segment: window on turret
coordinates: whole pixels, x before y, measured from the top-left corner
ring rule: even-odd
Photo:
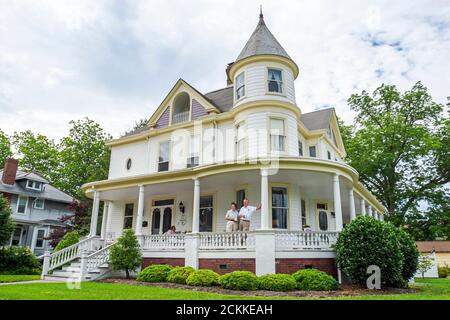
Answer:
[[[268,69],[268,90],[269,92],[282,93],[282,71],[278,69]]]
[[[236,77],[235,86],[236,90],[235,92],[236,100],[238,100],[244,96],[245,94],[245,73],[243,72]]]
[[[238,158],[244,156],[245,154],[245,124],[244,122],[240,122],[236,127],[236,133],[237,131],[236,138],[236,154]]]
[[[271,133],[270,131],[271,150],[274,151],[285,151],[285,139],[284,120],[280,119],[271,118],[270,121],[270,125]]]

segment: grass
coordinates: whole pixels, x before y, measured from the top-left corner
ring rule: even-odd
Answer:
[[[258,299],[267,299],[271,300],[276,297],[262,297],[231,295],[227,295],[178,289],[174,289],[146,286],[137,286],[125,284],[118,284],[89,282],[81,284],[81,289],[68,289],[65,283],[42,283],[24,284],[4,285],[0,286],[0,299],[9,300],[19,300],[23,299],[32,300],[120,300],[183,300],[187,299],[198,300],[215,300]],[[450,279],[419,279],[414,286],[420,289],[420,291],[408,294],[376,295],[348,297],[342,297],[336,299],[348,299],[367,300],[371,299],[382,300],[437,299],[450,299]]]
[[[0,273],[0,283],[9,282],[18,282],[25,281],[38,280],[40,279],[40,275],[9,275],[11,274],[5,275],[1,275]]]

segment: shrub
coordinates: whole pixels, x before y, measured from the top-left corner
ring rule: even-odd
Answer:
[[[129,278],[129,272],[137,269],[141,264],[141,253],[139,243],[134,233],[131,229],[125,229],[122,235],[112,247],[111,247],[109,255],[109,261],[112,270],[124,270],[126,273],[126,278]]]
[[[194,269],[191,267],[185,266],[187,267],[176,267],[174,268],[168,273],[167,280],[169,282],[181,284],[186,284],[186,280],[193,271],[194,273]]]
[[[447,278],[449,274],[449,268],[445,266],[443,267],[438,267],[438,274],[439,278]]]
[[[327,291],[328,290],[337,290],[338,286],[337,282],[333,277],[322,271],[315,269],[302,269],[304,270],[299,270],[292,275],[295,279],[297,283],[297,288],[301,290]]]
[[[3,195],[4,194],[0,194],[0,245],[1,245],[7,242],[10,238],[15,228],[15,224],[11,217],[12,211],[8,201]]]
[[[143,270],[139,273],[137,279],[138,281],[151,282],[166,282],[167,280],[168,273],[173,269],[173,267],[169,265],[150,265]]]
[[[228,273],[219,277],[219,283],[221,287],[225,289],[238,290],[256,290],[258,287],[258,280],[257,276],[253,273],[248,271],[233,271],[235,272]]]
[[[41,272],[41,266],[35,255],[31,251],[28,247],[5,247],[0,249],[0,273],[5,274],[25,274],[23,275],[40,274]]]
[[[258,285],[259,289],[263,290],[278,291],[291,291],[296,289],[297,284],[295,279],[292,275],[286,274],[269,274],[258,277]]]
[[[56,252],[75,244],[79,242],[80,240],[80,236],[78,232],[76,231],[73,231],[66,233],[61,241],[58,243],[53,252]]]
[[[399,242],[401,251],[403,256],[403,260],[402,277],[404,280],[408,280],[414,277],[418,268],[419,260],[419,252],[416,245],[414,238],[406,232],[400,228],[396,228],[397,238]]]
[[[335,247],[337,256],[336,260],[340,270],[354,282],[365,286],[368,275],[366,272],[369,265],[375,265],[379,267],[381,271],[381,282],[383,285],[396,287],[403,286],[405,282],[402,277],[403,265],[403,257],[397,235],[396,228],[390,223],[376,220],[368,216],[360,216],[355,219],[343,229],[339,236]]]
[[[203,269],[201,270],[196,270],[189,275],[186,281],[187,284],[193,286],[213,286],[218,285],[218,283],[219,275],[215,272],[211,270]]]

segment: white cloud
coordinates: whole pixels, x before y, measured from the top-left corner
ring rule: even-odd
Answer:
[[[339,116],[350,122],[354,116],[345,103],[350,94],[366,89],[371,91],[384,82],[398,85],[401,90],[406,90],[419,80],[423,81],[437,101],[444,102],[449,93],[450,73],[450,4],[446,1],[421,2],[401,1],[350,1],[340,2],[328,0],[282,1],[143,1],[80,0],[76,1],[0,1],[0,107],[0,128],[9,133],[29,129],[57,139],[67,133],[69,121],[87,116],[97,121],[116,137],[128,129],[140,118],[149,117],[180,76],[204,92],[225,86],[225,65],[235,59],[256,25],[261,2],[267,25],[299,66],[301,72],[296,84],[297,102],[304,113],[327,105],[336,107]]]

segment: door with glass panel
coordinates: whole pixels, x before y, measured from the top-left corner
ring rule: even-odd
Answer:
[[[287,222],[288,216],[288,189],[285,187],[272,187],[271,191],[272,209],[272,227],[279,229],[287,229],[288,221]]]
[[[213,220],[214,214],[213,209],[214,211],[213,202],[213,196],[201,196],[200,199],[200,208],[199,231],[202,232],[212,232],[213,230]]]
[[[152,234],[162,234],[166,232],[172,225],[172,216],[174,200],[172,198],[167,200],[160,200],[154,201],[154,205],[152,208]]]

